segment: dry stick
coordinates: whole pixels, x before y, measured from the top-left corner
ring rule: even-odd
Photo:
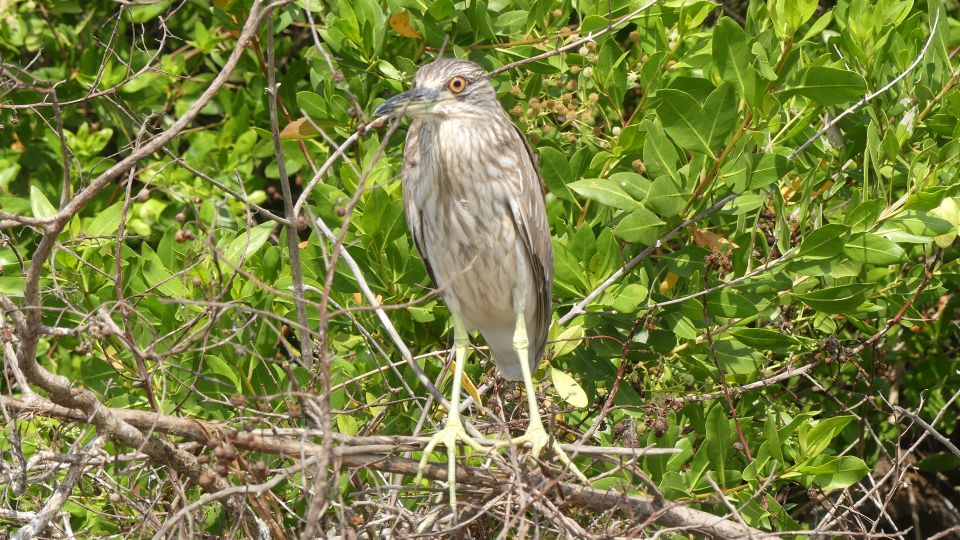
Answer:
[[[730,512],[730,513],[744,528],[749,529],[749,527],[744,520],[739,510],[729,501],[720,487],[712,477],[710,471],[706,471],[704,477]],[[748,538],[753,538],[753,535],[748,533]]]
[[[776,384],[784,380],[792,378],[804,374],[818,365],[814,363],[809,363],[796,368],[791,368],[770,377],[729,389],[730,393],[735,395]],[[718,392],[680,397],[674,397],[675,400],[683,402],[703,402],[723,398],[725,394],[722,390]]]
[[[281,142],[277,105],[278,100],[275,67],[274,26],[271,16],[267,26],[267,70],[268,86],[267,90],[271,131],[280,180],[286,222],[284,226],[286,230],[290,255],[293,291],[298,321],[300,327],[301,359],[309,370],[313,365],[312,341],[308,329],[306,306],[304,299],[303,272],[299,253],[296,217],[289,178],[286,170],[284,153]]]
[[[708,513],[679,506],[662,507],[655,499],[628,495],[618,492],[588,488],[568,483],[559,483],[566,505],[606,511],[615,510],[647,516],[662,514],[659,523],[671,527],[681,527],[719,538],[739,538],[749,534],[760,535],[759,531],[744,528],[739,524]],[[277,436],[269,429],[250,432],[229,430],[222,424],[128,409],[107,409],[125,422],[143,429],[154,427],[157,431],[207,444],[214,440],[227,439],[238,448],[278,454],[297,460],[304,455],[316,456],[323,452],[321,445]],[[392,437],[386,436],[354,437],[331,433],[340,443],[332,451],[347,466],[372,468],[382,471],[410,475],[417,473],[419,461],[394,457],[392,454],[403,448],[418,449],[425,445],[429,437]],[[57,405],[41,397],[15,398],[0,396],[0,404],[25,414],[31,413],[81,422],[88,420],[83,413]],[[457,465],[457,477],[460,484],[493,490],[501,489],[511,479],[505,474]],[[646,455],[662,455],[676,453],[676,449],[653,448],[643,449],[588,447],[561,445],[566,451],[612,453],[634,457]],[[430,463],[423,473],[426,478],[442,480],[447,478],[446,465]],[[220,498],[217,494],[224,489],[234,496],[248,492],[245,486],[225,488],[211,491],[213,497],[203,500],[211,502]],[[531,479],[536,485],[550,480],[534,475]],[[249,492],[261,492],[261,486],[249,486]],[[289,433],[296,430],[280,430]]]
[[[269,106],[271,131],[281,184],[282,194],[286,222],[285,226],[291,265],[293,290],[298,322],[301,353],[300,358],[309,371],[313,371],[314,360],[313,349],[313,340],[308,325],[307,309],[304,297],[303,272],[299,249],[299,238],[297,230],[297,218],[289,179],[285,166],[285,157],[281,142],[277,105],[278,100],[275,67],[274,24],[272,16],[268,22],[267,39],[267,67]],[[328,484],[327,469],[329,465],[329,452],[332,447],[331,439],[325,435],[323,442],[323,450],[317,462],[317,471],[313,480],[313,493],[307,517],[307,526],[304,533],[312,535],[314,529],[319,523],[322,512],[326,507]],[[330,412],[329,389],[330,385],[328,356],[322,344],[320,375],[321,382],[320,409],[320,424],[324,433],[329,433],[332,425]]]
[[[208,446],[226,439],[239,448],[293,457],[318,455],[323,451],[322,446],[303,439],[323,437],[322,431],[306,428],[280,428],[256,429],[248,432],[235,430],[229,423],[188,418],[146,411],[104,407],[107,411],[133,426],[191,440]],[[424,447],[432,438],[421,436],[348,436],[332,430],[329,436],[338,443],[331,453],[338,457],[346,455],[368,455],[372,458],[382,453],[390,453],[402,449],[418,450]],[[34,395],[30,397],[14,397],[0,396],[0,405],[24,415],[36,415],[76,422],[89,423],[88,417],[80,411],[58,405],[40,396]],[[680,449],[651,447],[647,448],[633,448],[590,446],[563,443],[559,445],[563,450],[587,455],[608,456],[638,457],[672,455],[678,453]],[[502,441],[490,439],[478,439],[479,444],[491,447]],[[446,471],[445,466],[439,466],[439,470]]]
[[[905,451],[899,459],[897,463],[893,464],[888,471],[866,494],[851,505],[848,510],[843,511],[844,514],[854,510],[860,506],[866,501],[884,484],[889,480],[898,469],[903,460],[908,456],[914,453],[920,445],[930,433],[925,430],[917,439],[913,445]],[[839,507],[834,507],[830,511],[823,519],[815,530],[819,530],[822,528],[828,529],[837,525],[843,515],[834,516]],[[945,403],[944,406],[930,423],[931,426],[935,426],[958,398],[960,398],[960,389]]]
[[[582,300],[575,305],[563,316],[559,319],[558,323],[561,327],[569,322],[578,315],[585,314],[584,308],[588,305],[607,288],[632,270],[655,250],[659,248],[666,242],[670,240],[691,224],[704,218],[718,211],[729,202],[735,198],[737,194],[729,194],[712,205],[686,220],[651,244],[622,267],[612,274]]]
[[[349,230],[350,221],[354,214],[354,209],[364,191],[366,182],[372,170],[372,165],[359,177],[355,192],[346,204],[340,232],[336,237],[330,240],[332,251],[327,262],[326,272],[320,302],[319,354],[321,363],[320,374],[324,391],[323,398],[329,403],[329,382],[330,360],[328,336],[330,317],[326,307],[330,300],[337,263],[340,256],[347,252],[343,247],[344,240]],[[309,539],[314,536],[316,527],[320,526],[320,518],[326,510],[327,502],[326,498],[327,482],[324,474],[323,482],[315,478],[315,490],[324,487],[324,495],[318,497],[315,492],[308,508],[305,528],[300,538]],[[376,162],[381,156],[396,125],[392,125],[372,157],[372,164]],[[333,488],[335,489],[338,476],[337,470],[333,470]],[[362,127],[357,129],[358,133],[366,128]],[[329,440],[325,438],[325,444],[329,445]],[[371,302],[379,305],[375,299]]]
[[[891,407],[899,413],[909,418],[918,424],[932,436],[944,445],[951,452],[959,458],[960,458],[960,449],[932,426],[915,413],[901,407],[895,405]]]
[[[892,318],[888,319],[882,328],[869,338],[852,349],[845,351],[847,356],[852,356],[857,355],[867,347],[873,345],[881,339],[892,327],[900,322],[906,313],[910,306],[914,304],[921,293],[922,293],[933,278],[933,273],[932,269],[938,264],[943,253],[942,249],[938,249],[935,253],[932,261],[929,266],[924,265],[924,274],[919,284],[917,289]]]
[[[46,390],[53,401],[82,410],[102,434],[125,445],[142,450],[156,463],[170,466],[179,473],[196,481],[204,472],[215,479],[205,487],[216,492],[227,487],[226,481],[216,475],[206,466],[199,463],[195,456],[178,449],[154,436],[145,434],[108,411],[94,394],[86,389],[73,387],[72,381],[63,376],[52,373],[38,363],[36,354],[41,325],[40,277],[46,262],[57,241],[57,237],[69,221],[107,185],[142,159],[161,149],[191,123],[232,75],[245,51],[246,46],[257,31],[264,18],[276,8],[292,0],[279,0],[259,10],[262,1],[254,0],[250,13],[231,53],[220,72],[187,111],[166,130],[102,173],[45,222],[44,234],[36,248],[26,273],[23,297],[23,329],[19,359],[21,368],[28,381]],[[234,517],[243,515],[243,501],[235,497],[227,500],[227,506]]]
[[[62,482],[44,504],[43,508],[26,524],[22,527],[12,536],[10,540],[29,540],[35,537],[43,531],[52,517],[60,511],[72,492],[75,484],[83,471],[86,462],[82,459],[71,465]],[[107,440],[102,436],[98,436],[86,444],[80,451],[81,456],[86,456],[97,451]]]
[[[316,172],[304,188],[294,207],[294,214],[299,216],[302,209],[312,191],[334,164],[342,158],[349,147],[356,142],[363,132],[358,129],[346,140],[329,156],[327,160]],[[372,124],[367,127],[374,127],[383,126],[383,121],[379,124]]]
[[[526,64],[542,60],[573,49],[615,30],[618,26],[645,11],[654,5],[660,0],[653,0],[610,23],[603,29],[595,33],[591,32],[586,36],[558,48],[527,58],[522,59],[505,65],[490,72],[488,77],[494,77],[504,72]]]
[[[271,17],[267,43],[267,68],[271,99],[270,103],[271,127],[282,182],[287,234],[293,272],[293,286],[297,304],[298,321],[301,327],[300,336],[301,358],[311,372],[314,364],[313,341],[308,325],[301,264],[299,253],[297,229],[299,210],[294,202],[285,168],[276,105],[278,99],[275,78],[275,51],[273,31],[273,22]],[[313,481],[306,518],[306,524],[302,538],[313,538],[321,524],[321,517],[327,508],[330,479],[327,474],[332,447],[332,439],[326,435],[322,438],[323,451],[319,457]],[[330,409],[330,359],[327,347],[327,316],[326,304],[329,294],[326,290],[319,309],[321,318],[319,359],[320,399],[320,424],[324,434],[331,433],[332,419]],[[316,169],[302,141],[298,141],[312,168]],[[328,271],[328,280],[333,271],[331,267]],[[318,171],[314,178],[319,178],[322,173]],[[336,472],[333,477],[336,482]]]
[[[793,152],[789,155],[789,159],[793,159],[827,131],[831,129],[844,118],[850,114],[861,108],[876,97],[884,93],[909,74],[921,62],[933,40],[940,17],[940,8],[938,7],[931,26],[930,33],[925,43],[920,52],[911,64],[902,72],[896,77],[878,90],[865,96],[859,101],[829,121],[825,125]]]

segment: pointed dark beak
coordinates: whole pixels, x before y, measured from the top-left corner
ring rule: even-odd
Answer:
[[[382,103],[374,112],[374,117],[387,116],[413,115],[415,114],[429,111],[439,96],[438,93],[432,90],[421,88],[416,88],[391,97]]]

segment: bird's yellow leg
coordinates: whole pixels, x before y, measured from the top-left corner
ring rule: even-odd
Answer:
[[[520,361],[521,370],[527,398],[530,419],[527,430],[524,434],[509,441],[509,445],[516,446],[529,443],[531,447],[531,457],[536,458],[540,453],[550,442],[550,438],[543,425],[539,411],[529,363],[527,359],[529,342],[523,314],[519,314],[512,343]],[[553,451],[562,464],[583,482],[589,482],[585,476],[558,445],[553,445]],[[501,446],[505,443],[501,443],[497,446]]]
[[[449,503],[452,509],[456,512],[456,471],[457,441],[462,441],[478,452],[486,452],[485,448],[467,434],[460,419],[459,407],[461,386],[469,341],[466,329],[458,318],[454,318],[454,331],[455,365],[450,403],[451,407],[444,427],[432,437],[424,449],[418,468],[418,473],[414,483],[419,483],[428,462],[429,457],[437,445],[442,444],[447,448],[448,462],[448,477]]]

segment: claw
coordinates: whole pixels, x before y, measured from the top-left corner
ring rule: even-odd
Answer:
[[[564,467],[576,476],[581,481],[585,483],[589,482],[587,478],[556,443],[550,444],[551,440],[543,426],[542,423],[534,421],[529,426],[526,432],[521,436],[502,442],[496,444],[493,448],[501,448],[507,446],[520,446],[528,443],[532,446],[529,455],[529,459],[537,459],[543,450],[547,445],[551,447],[554,453]]]
[[[418,471],[414,483],[419,483],[422,479],[423,473],[429,461],[429,457],[433,451],[439,444],[443,444],[447,449],[448,461],[448,474],[449,504],[454,513],[456,513],[456,471],[457,441],[462,442],[476,451],[484,453],[489,450],[467,434],[458,416],[451,414],[445,426],[433,436],[424,449],[418,467]]]

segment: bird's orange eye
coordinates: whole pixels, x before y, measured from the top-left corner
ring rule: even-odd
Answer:
[[[467,81],[464,77],[460,76],[454,76],[448,83],[448,89],[455,94],[459,94],[465,89],[467,85]]]

